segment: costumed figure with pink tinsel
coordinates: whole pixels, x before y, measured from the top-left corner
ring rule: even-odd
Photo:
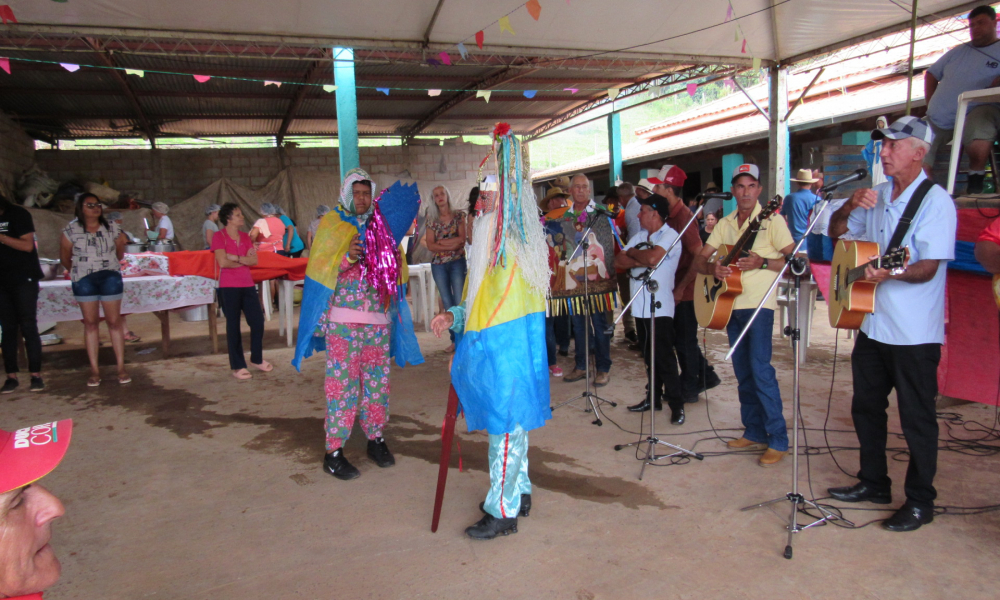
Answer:
[[[300,369],[301,361],[315,350],[325,347],[327,356],[324,388],[327,404],[325,424],[326,446],[324,471],[345,481],[361,474],[344,456],[343,450],[357,417],[368,440],[367,454],[379,467],[386,468],[395,463],[383,436],[383,430],[389,416],[389,362],[394,355],[399,365],[423,363],[405,299],[406,267],[398,244],[420,206],[417,188],[396,183],[377,196],[375,183],[365,171],[357,167],[346,174],[341,191],[340,204],[322,218],[312,247],[304,289],[297,346],[293,365]]]

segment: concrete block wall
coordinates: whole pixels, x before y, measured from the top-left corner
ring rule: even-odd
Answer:
[[[0,111],[0,191],[9,198],[13,199],[14,184],[19,176],[33,165],[35,151],[34,142],[23,130],[6,115]]]
[[[263,186],[284,167],[339,172],[339,156],[337,148],[287,148],[283,162],[276,147],[250,149],[62,150],[41,150],[34,153],[39,165],[58,181],[80,179],[103,182],[120,191],[141,193],[145,200],[159,200],[171,204],[183,201],[218,179],[225,178],[237,184],[253,188]],[[485,146],[463,143],[454,143],[447,145],[421,145],[360,148],[361,165],[373,175],[387,175],[391,178],[411,178],[420,182],[445,183],[450,186],[454,194],[463,196],[475,184],[479,164],[489,149]]]

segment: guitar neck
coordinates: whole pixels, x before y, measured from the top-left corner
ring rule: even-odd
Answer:
[[[746,230],[741,236],[723,260],[721,264],[728,267],[733,261],[737,260],[744,251],[744,248],[748,242],[751,235],[759,229],[761,218],[761,213],[749,224]]]
[[[881,257],[863,264],[848,271],[846,279],[846,284],[849,285],[856,281],[864,278],[866,268],[870,265],[873,269],[877,269],[881,268]]]

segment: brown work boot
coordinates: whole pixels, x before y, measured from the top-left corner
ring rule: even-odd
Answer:
[[[575,368],[563,377],[564,382],[573,382],[581,380],[586,377],[586,371],[580,370]]]
[[[774,466],[780,462],[787,453],[787,451],[778,451],[771,448],[768,448],[758,461],[759,466],[764,467],[769,467]]]
[[[727,442],[727,447],[734,450],[762,450],[768,447],[763,443],[754,442],[743,437]]]
[[[607,372],[598,372],[595,381],[595,386],[600,387],[607,385],[610,381],[610,374]]]

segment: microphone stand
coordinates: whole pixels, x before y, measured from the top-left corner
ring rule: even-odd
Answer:
[[[622,319],[625,313],[645,288],[650,291],[650,355],[648,401],[650,408],[650,433],[645,439],[625,444],[614,445],[614,450],[618,451],[626,447],[646,445],[644,454],[636,457],[643,462],[638,479],[642,480],[645,468],[656,461],[677,456],[689,456],[701,461],[705,457],[700,454],[661,440],[655,435],[655,416],[656,410],[654,405],[656,356],[655,349],[656,332],[655,315],[659,302],[655,299],[659,283],[652,278],[652,274],[659,268],[669,255],[672,249],[679,243],[684,232],[696,221],[705,206],[701,205],[668,248],[656,265],[646,270],[639,279],[641,283],[640,287],[633,295],[618,317],[608,329],[612,331],[617,323]],[[658,456],[655,451],[658,444],[675,449],[674,453]]]
[[[591,423],[599,426],[603,425],[600,409],[601,404],[608,404],[613,407],[617,407],[617,403],[603,398],[591,391],[591,373],[590,364],[589,331],[592,326],[592,313],[589,295],[589,267],[588,262],[589,236],[599,216],[605,216],[603,212],[595,209],[588,222],[577,250],[583,249],[584,267],[584,289],[585,321],[584,325],[585,339],[585,370],[586,386],[584,392],[550,408],[552,411],[581,399],[586,400],[584,412],[594,412],[595,420]],[[576,257],[576,250],[567,261],[567,265]]]
[[[834,514],[813,501],[806,499],[799,491],[799,451],[800,375],[801,360],[798,346],[800,342],[800,329],[798,305],[801,300],[801,281],[806,272],[807,264],[805,260],[797,255],[816,223],[829,206],[832,196],[832,191],[827,193],[819,210],[814,212],[814,216],[795,248],[741,333],[724,359],[729,360],[768,299],[773,293],[787,270],[791,270],[794,279],[795,301],[796,308],[793,326],[786,326],[782,334],[791,337],[793,358],[793,462],[792,491],[781,497],[745,507],[740,510],[746,511],[788,500],[791,504],[791,510],[787,527],[788,535],[783,557],[791,560],[793,553],[792,542],[793,534],[828,521],[840,520],[853,527],[853,523],[845,518]],[[812,508],[818,511],[822,516],[803,526],[798,523],[797,517],[798,511]]]

